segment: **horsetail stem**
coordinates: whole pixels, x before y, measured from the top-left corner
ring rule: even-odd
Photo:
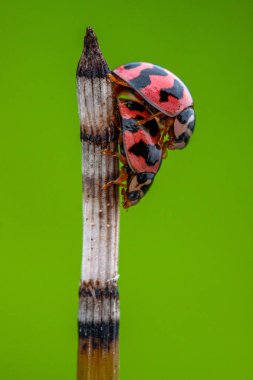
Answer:
[[[84,48],[77,69],[77,92],[82,144],[83,234],[82,266],[79,296],[78,330],[79,334],[77,380],[118,380],[118,366],[119,300],[117,283],[118,273],[119,210],[119,196],[117,186],[112,186],[104,192],[101,188],[105,183],[118,177],[118,160],[102,153],[103,149],[107,148],[116,153],[118,144],[117,137],[117,122],[116,106],[111,81],[107,76],[109,69],[99,47],[95,34],[91,28],[87,28],[84,43]]]

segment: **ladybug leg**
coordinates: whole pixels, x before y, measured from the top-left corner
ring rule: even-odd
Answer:
[[[107,74],[107,76],[112,82],[121,86],[131,88],[131,86],[127,83],[121,79],[120,79],[116,77],[111,73]]]
[[[174,139],[174,135],[173,131],[171,127],[174,125],[174,121],[173,120],[169,120],[169,121],[162,131],[160,138],[158,142],[162,150],[162,155],[163,159],[166,159],[167,157],[167,149],[171,149],[171,144]],[[168,134],[169,137],[169,140],[164,141]]]
[[[169,134],[169,140],[166,140],[166,141],[162,143],[161,148],[162,146],[162,155],[163,159],[167,158],[168,149],[170,150],[174,150],[173,145],[174,139],[174,135],[172,131],[170,129]]]
[[[122,205],[125,209],[126,208],[127,202],[127,193],[124,187],[121,191],[121,194],[123,198]]]
[[[102,154],[109,155],[115,158],[119,158],[120,161],[124,166],[127,162],[126,157],[121,154],[120,155],[117,151],[116,153],[112,151],[109,149],[104,149],[100,152],[102,152]]]
[[[109,155],[113,157],[117,158],[119,157],[119,153],[118,152],[114,152],[109,149],[105,149],[101,150],[101,153],[105,155]]]
[[[171,132],[169,135],[170,136],[169,140],[164,141],[164,139],[169,131],[170,126],[169,128],[166,128],[160,138],[158,143],[160,146],[162,150],[162,158],[165,159],[167,158],[167,149],[171,149],[171,144],[173,140],[173,137]]]
[[[159,145],[163,148],[163,147],[165,144],[164,140],[169,130],[169,127],[166,127],[163,131],[158,142]]]
[[[167,123],[166,124],[166,125],[162,130],[161,136],[158,142],[158,144],[162,147],[164,144],[164,140],[167,134],[171,135],[171,128],[174,124],[174,120],[173,119],[169,119]],[[169,137],[172,138],[172,136]]]
[[[167,141],[163,143],[162,148],[162,158],[165,159],[167,158],[168,152],[167,150],[170,142],[168,139]]]
[[[109,182],[104,185],[103,184],[102,190],[105,190],[114,185],[122,186],[123,187],[127,187],[127,185],[122,183],[127,180],[129,175],[125,169],[124,167],[120,170],[119,177],[115,180],[109,181]]]
[[[167,142],[167,148],[171,150],[175,150],[173,148],[173,143],[175,140],[175,136],[173,130],[170,130],[169,133],[169,140]]]
[[[127,160],[125,156],[121,154],[120,153],[119,159],[122,164],[125,165],[127,164]]]
[[[121,154],[117,153],[119,152],[114,152],[109,149],[105,149],[101,150],[101,153],[107,155],[109,155],[116,158],[119,158],[120,162],[122,162],[124,165],[126,162],[126,161],[125,157]],[[122,142],[122,134],[121,132],[118,139],[118,143],[121,144]]]
[[[149,121],[155,119],[153,118],[160,117],[162,114],[162,112],[158,112],[154,114],[153,114],[150,116],[144,119],[140,120],[136,123],[136,126],[139,126],[144,124]]]

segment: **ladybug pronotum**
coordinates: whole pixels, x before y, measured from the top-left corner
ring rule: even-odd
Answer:
[[[167,150],[182,149],[187,145],[195,127],[195,116],[191,94],[181,80],[168,70],[154,64],[141,62],[124,64],[111,72],[109,76],[114,83],[121,121],[119,141],[120,147],[120,159],[123,164],[119,176],[116,180],[108,182],[103,188],[105,189],[112,185],[122,185],[123,207],[128,208],[138,203],[153,183],[155,176],[161,165],[162,159],[167,157]],[[107,150],[104,150],[104,154],[114,154]]]

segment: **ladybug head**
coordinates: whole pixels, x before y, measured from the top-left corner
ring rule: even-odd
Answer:
[[[195,126],[195,115],[194,111],[192,107],[190,107],[183,110],[175,119],[172,140],[169,146],[169,149],[183,149],[188,143],[193,133]]]
[[[132,206],[137,204],[140,200],[146,193],[150,187],[153,182],[155,174],[151,173],[139,173],[137,174],[130,174],[128,180],[127,186],[127,190],[123,189],[122,191],[123,199],[123,206],[124,208],[128,208]]]

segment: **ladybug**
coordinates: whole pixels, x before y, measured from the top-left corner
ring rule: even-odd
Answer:
[[[164,158],[167,156],[167,150],[182,149],[187,145],[194,130],[195,124],[195,114],[193,108],[193,102],[190,92],[180,79],[168,70],[154,64],[141,62],[136,62],[123,65],[112,71],[108,76],[116,84],[115,89],[121,121],[119,141],[120,145],[120,159],[123,164],[119,178],[104,185],[104,189],[114,184],[123,186],[123,207],[128,208],[138,203],[151,186]],[[103,150],[104,153],[115,155],[107,150]]]
[[[106,184],[103,188],[105,189],[114,184],[127,188],[122,190],[123,200],[123,207],[128,208],[136,204],[146,193],[152,184],[155,176],[161,166],[162,158],[162,149],[159,143],[161,136],[159,124],[157,120],[152,117],[152,113],[142,104],[142,100],[137,98],[132,90],[127,88],[118,87],[117,97],[118,101],[119,112],[121,120],[119,141],[120,145],[120,159],[123,164],[119,178]],[[117,157],[119,155],[103,149],[103,153],[112,155]],[[137,125],[139,121],[143,121],[141,125]],[[123,183],[127,180],[127,184]]]

